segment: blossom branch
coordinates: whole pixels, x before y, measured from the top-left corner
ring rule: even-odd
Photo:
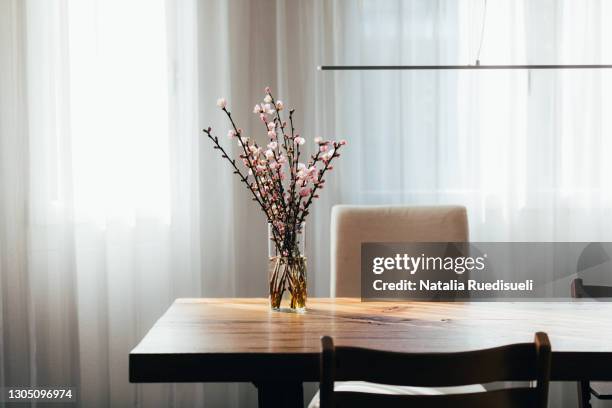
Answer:
[[[322,188],[325,181],[323,178],[327,170],[332,170],[331,164],[334,158],[340,157],[339,151],[341,146],[345,144],[345,142],[333,142],[333,153],[329,155],[327,159],[324,159],[324,165],[323,169],[319,170],[317,180],[313,184],[313,188],[307,200],[304,204],[301,215],[299,219],[298,225],[302,223],[307,215],[309,214],[309,208],[312,203],[314,198],[318,198],[318,195],[316,193],[318,189]],[[319,157],[319,152],[314,160],[315,164]]]
[[[333,142],[324,140],[318,136],[314,140],[318,148],[316,154],[311,155],[307,163],[300,163],[302,151],[301,147],[306,141],[294,130],[294,109],[289,111],[290,132],[286,129],[287,123],[283,121],[281,112],[284,108],[282,101],[274,99],[269,88],[266,88],[263,103],[255,105],[253,112],[259,115],[266,128],[267,135],[270,139],[266,149],[259,146],[255,140],[242,135],[242,131],[235,123],[224,99],[218,99],[217,104],[228,117],[232,128],[227,134],[231,139],[238,137],[238,145],[242,152],[240,156],[244,165],[248,170],[248,174],[244,174],[238,167],[235,160],[229,156],[220,144],[217,137],[213,136],[210,127],[205,132],[214,144],[214,148],[220,150],[223,158],[227,159],[240,179],[247,187],[255,200],[265,213],[268,223],[272,225],[272,239],[278,252],[284,256],[300,256],[297,246],[302,226],[315,198],[319,198],[318,191],[324,187],[326,172],[332,169],[332,161],[339,156],[339,150],[347,141]],[[285,183],[285,169],[289,172],[289,182]],[[286,277],[279,277],[284,284]],[[249,178],[252,174],[253,180]]]
[[[230,163],[233,168],[233,173],[237,175],[246,186],[253,196],[253,200],[257,202],[260,206],[264,212],[269,223],[273,224],[272,218],[263,202],[260,199],[253,189],[252,183],[248,182],[248,176],[245,176],[236,165],[236,159],[231,158],[219,142],[218,137],[212,135],[212,130],[209,126],[209,128],[203,130],[211,141],[215,144],[213,148],[219,150],[221,153],[222,158],[226,159]],[[276,228],[274,226],[273,234],[280,236],[280,232],[277,230],[275,231]]]

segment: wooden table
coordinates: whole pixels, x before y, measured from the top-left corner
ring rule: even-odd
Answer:
[[[534,331],[548,332],[552,346],[552,380],[560,381],[593,380],[612,380],[612,303],[599,302],[545,303],[446,303],[424,302],[362,302],[358,299],[309,299],[307,314],[271,312],[266,299],[177,299],[130,354],[130,381],[136,383],[171,382],[252,382],[258,387],[260,406],[302,406],[302,381],[319,381],[318,357],[321,335],[331,335],[337,345],[351,345],[399,351],[417,351],[443,352],[481,349],[511,343],[532,341]]]

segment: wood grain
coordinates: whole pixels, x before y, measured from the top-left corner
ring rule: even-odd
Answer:
[[[351,298],[325,299],[309,299],[307,314],[270,312],[267,299],[177,299],[130,354],[130,381],[136,382],[274,381],[279,380],[318,381],[320,338],[324,335],[332,336],[336,345],[363,347],[402,352],[451,352],[483,349],[513,343],[530,342],[537,331],[547,332],[552,345],[552,380],[612,380],[612,303],[590,301],[521,303],[364,302]]]

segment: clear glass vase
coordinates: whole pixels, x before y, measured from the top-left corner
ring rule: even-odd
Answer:
[[[269,261],[269,295],[270,307],[277,311],[304,312],[306,308],[307,294],[307,266],[305,254],[305,225],[303,224],[298,228],[284,232],[283,239],[277,239],[280,233],[274,230],[271,224],[268,224],[269,245],[268,249]]]

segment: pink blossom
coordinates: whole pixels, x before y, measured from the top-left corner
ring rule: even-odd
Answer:
[[[267,94],[271,93],[271,88],[269,87],[265,87],[264,93],[265,92]]]
[[[318,171],[314,165],[307,168],[301,162],[298,166],[297,178],[303,182],[303,184],[307,183],[309,181],[315,181],[317,177]]]
[[[277,149],[278,145],[279,144],[275,141],[273,141],[269,143],[267,147],[270,149],[274,150]]]
[[[347,140],[343,139],[341,140],[340,140],[339,144],[341,145],[345,145],[347,144]]]
[[[328,149],[329,148],[327,144],[321,144],[319,148],[320,152],[326,152]]]
[[[274,130],[276,127],[276,123],[273,121],[272,121],[267,124],[268,131],[269,130]]]
[[[332,149],[330,149],[325,153],[323,157],[326,160],[330,160],[333,156],[335,151],[332,147]]]
[[[316,137],[315,136],[314,141],[316,144],[320,144],[323,140],[322,137]]]
[[[226,108],[227,104],[227,102],[225,98],[222,97],[217,100],[217,105],[218,107],[223,109]]]
[[[307,176],[306,165],[303,163],[298,163],[297,168],[297,175],[296,173],[297,178],[303,181]]]
[[[286,156],[282,155],[280,155],[277,161],[278,161],[279,164],[283,165],[287,163],[287,159]]]
[[[311,192],[312,191],[311,188],[305,187],[304,187],[300,189],[299,193],[300,197],[304,197],[308,196]]]
[[[229,130],[227,135],[229,139],[235,138],[236,134],[235,130],[231,129]]]
[[[276,132],[273,130],[271,130],[267,132],[268,136],[271,138],[277,137],[276,136]]]
[[[295,143],[297,143],[299,145],[304,145],[305,143],[305,139],[301,137],[300,138],[299,136],[294,139]]]
[[[249,150],[253,156],[254,157],[258,157],[260,154],[262,149],[259,147],[255,147],[254,145],[250,145],[249,148]]]
[[[284,107],[284,106],[283,102],[279,100],[279,101],[276,102],[276,108],[278,111],[282,111]]]
[[[265,157],[268,159],[272,159],[274,156],[274,152],[271,150],[269,149],[265,151]]]
[[[272,98],[270,94],[268,92],[264,98],[264,102],[268,105],[272,102]]]
[[[253,109],[253,113],[260,113],[262,110],[260,105],[258,104],[256,104]]]

